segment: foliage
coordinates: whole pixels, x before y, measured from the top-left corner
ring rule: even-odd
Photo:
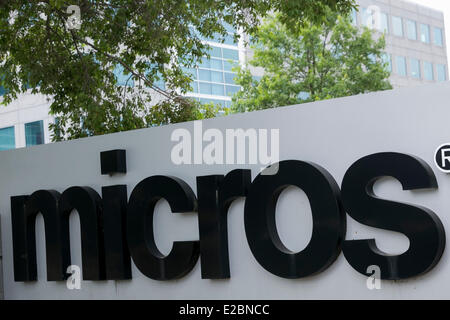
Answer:
[[[224,39],[228,25],[246,32],[254,32],[262,16],[277,10],[285,21],[291,21],[293,26],[301,25],[305,21],[320,21],[326,9],[348,12],[354,5],[354,0],[298,0],[294,1],[276,0],[78,0],[71,1],[57,0],[38,1],[11,0],[0,2],[0,82],[6,91],[2,104],[7,104],[29,89],[34,93],[41,93],[51,98],[50,112],[60,120],[52,128],[59,133],[54,137],[74,138],[145,127],[161,122],[171,122],[188,120],[194,115],[201,116],[199,106],[188,99],[180,97],[190,89],[191,78],[183,72],[183,66],[192,67],[207,53],[208,47],[203,40],[207,38]],[[78,5],[81,11],[81,27],[77,29],[66,27],[67,18],[73,17],[73,12],[67,10],[69,5]],[[117,70],[123,70],[123,76],[127,77],[126,83],[118,86]],[[165,82],[165,87],[157,86],[161,81]]]
[[[387,79],[391,75],[383,58],[385,44],[384,35],[379,36],[377,40],[374,31],[365,28],[361,31],[351,23],[350,19],[330,12],[326,23],[313,25],[309,23],[295,30],[287,27],[279,15],[267,17],[261,26],[253,35],[254,43],[252,47],[254,51],[254,57],[247,66],[236,68],[238,73],[235,81],[243,87],[233,98],[232,110],[240,112],[262,109],[359,94],[367,92],[390,89],[391,85]],[[250,72],[250,67],[264,67],[264,74],[260,80],[254,78]]]

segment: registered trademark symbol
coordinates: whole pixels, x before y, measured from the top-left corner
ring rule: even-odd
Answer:
[[[450,173],[450,143],[445,143],[447,144],[443,144],[438,147],[435,153],[435,158],[434,156],[435,163],[439,170],[445,173]]]

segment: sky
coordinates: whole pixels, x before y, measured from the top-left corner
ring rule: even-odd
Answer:
[[[450,40],[450,0],[407,0],[407,1],[418,4],[442,11],[444,13],[445,25],[445,29],[447,49],[447,54],[449,54],[450,52],[449,48]]]

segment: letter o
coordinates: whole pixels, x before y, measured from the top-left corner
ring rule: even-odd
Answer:
[[[255,258],[264,269],[279,277],[291,279],[307,277],[323,271],[333,263],[340,253],[346,230],[346,218],[340,202],[339,188],[332,176],[324,168],[312,163],[293,160],[279,162],[279,172],[274,175],[258,175],[251,185],[245,204],[245,227],[248,243]],[[290,185],[300,187],[306,194],[310,203],[313,219],[313,231],[311,240],[305,249],[297,253],[291,251],[284,246],[277,232],[275,218],[277,200],[282,191]]]

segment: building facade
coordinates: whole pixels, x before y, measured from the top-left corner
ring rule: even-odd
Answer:
[[[375,29],[379,34],[384,33],[386,41],[386,54],[385,59],[389,63],[391,74],[390,80],[394,88],[436,82],[446,81],[448,77],[447,54],[446,46],[444,16],[442,12],[407,1],[393,0],[358,0],[359,10],[353,12],[352,17],[354,24]]]
[[[386,40],[386,53],[385,58],[389,65],[392,74],[390,80],[394,87],[402,87],[448,80],[448,74],[444,18],[442,12],[401,0],[358,0],[359,10],[353,12],[352,17],[354,24],[360,26],[367,26],[378,31],[378,35],[385,34]],[[203,39],[211,46],[210,57],[205,57],[197,68],[185,68],[186,72],[193,76],[192,91],[186,95],[205,103],[212,102],[228,108],[231,104],[231,96],[240,89],[234,80],[233,66],[244,63],[252,58],[252,50],[244,46],[243,41],[235,42],[234,35],[237,31],[230,25],[224,24],[228,33],[223,43],[213,39]],[[0,107],[0,151],[51,142],[51,132],[48,125],[56,120],[49,113],[49,102],[45,96],[26,94],[6,107]],[[263,71],[260,67],[250,71],[259,76]],[[119,75],[118,85],[127,80]],[[161,87],[165,85],[161,83],[157,85]]]

